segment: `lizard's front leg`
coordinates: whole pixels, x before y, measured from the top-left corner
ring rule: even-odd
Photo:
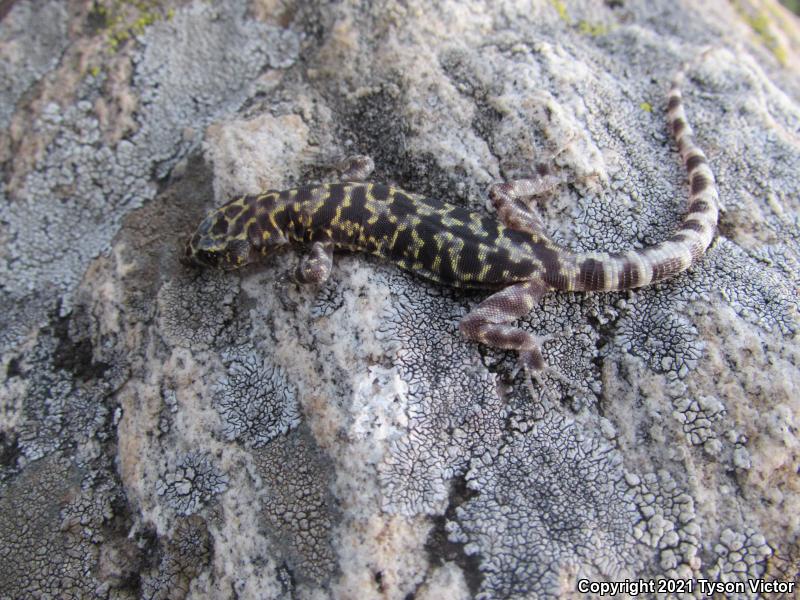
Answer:
[[[523,365],[530,374],[538,379],[538,375],[548,369],[541,352],[540,345],[550,336],[537,336],[509,324],[531,311],[539,302],[549,288],[539,278],[511,285],[496,293],[485,300],[461,320],[459,327],[465,337],[492,347],[514,350],[518,352]]]
[[[317,241],[312,244],[310,252],[302,258],[300,263],[296,269],[294,274],[294,278],[298,283],[309,284],[318,284],[327,280],[331,272],[332,266],[333,243],[329,241]]]
[[[371,157],[364,155],[354,155],[349,157],[339,166],[341,181],[361,182],[365,181],[372,173],[374,169],[374,162]]]

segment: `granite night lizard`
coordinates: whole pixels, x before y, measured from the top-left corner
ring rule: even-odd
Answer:
[[[701,258],[714,237],[720,207],[715,179],[702,150],[696,146],[683,108],[680,87],[683,71],[675,79],[668,94],[667,119],[689,179],[688,209],[678,229],[664,241],[644,248],[615,253],[574,253],[551,241],[531,200],[549,186],[544,178],[521,179],[493,185],[488,194],[500,220],[477,211],[411,193],[389,185],[363,182],[371,170],[371,160],[362,157],[354,162],[340,183],[309,185],[236,198],[207,215],[186,245],[184,263],[233,270],[288,246],[308,249],[294,275],[302,283],[321,283],[329,277],[334,249],[365,252],[385,258],[401,268],[443,285],[494,292],[460,321],[460,331],[466,338],[489,346],[517,351],[526,370],[536,379],[548,369],[541,352],[541,344],[550,336],[537,336],[512,325],[514,321],[535,308],[545,294],[551,291],[601,291],[624,290],[645,286],[682,272]]]

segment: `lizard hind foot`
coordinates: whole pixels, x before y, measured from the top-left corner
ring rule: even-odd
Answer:
[[[543,219],[533,200],[549,192],[560,184],[559,178],[550,174],[545,174],[527,179],[517,179],[494,184],[490,187],[488,197],[502,223],[511,229],[536,235],[543,233],[545,228]]]
[[[542,402],[545,397],[551,401],[559,401],[560,399],[555,390],[552,381],[547,380],[546,375],[550,376],[566,386],[571,388],[571,382],[561,373],[549,366],[539,369],[531,369],[527,364],[523,364],[522,367],[526,375],[525,380],[532,398],[536,399],[533,383],[535,381],[540,390],[537,401]]]
[[[551,400],[558,400],[553,387],[552,381],[548,381],[548,377],[554,379],[569,389],[572,387],[572,382],[564,375],[554,368],[547,364],[540,350],[541,345],[553,338],[555,336],[549,335],[537,336],[536,339],[537,347],[532,350],[520,351],[519,356],[522,369],[524,369],[529,388],[532,392],[534,380],[541,390],[539,397],[540,402],[545,395]]]

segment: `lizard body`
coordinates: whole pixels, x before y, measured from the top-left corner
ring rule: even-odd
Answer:
[[[524,366],[535,376],[546,368],[539,346],[544,340],[510,324],[534,308],[544,294],[550,291],[610,291],[636,288],[673,276],[699,260],[713,239],[720,206],[714,176],[701,149],[694,144],[692,131],[685,117],[679,88],[680,74],[674,82],[668,96],[668,122],[689,177],[688,210],[677,230],[666,240],[646,248],[619,253],[574,253],[556,244],[546,235],[542,221],[529,201],[548,186],[544,179],[524,179],[493,185],[489,195],[498,213],[499,221],[481,213],[385,185],[355,181],[307,186],[236,198],[208,215],[186,246],[185,260],[190,263],[227,269],[238,268],[287,245],[311,247],[295,273],[300,282],[320,283],[330,275],[333,249],[369,252],[437,283],[463,288],[498,290],[462,319],[459,330],[468,338],[491,346],[519,351]],[[359,178],[372,168],[362,164],[360,168]]]

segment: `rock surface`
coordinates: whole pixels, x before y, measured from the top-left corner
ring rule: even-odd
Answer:
[[[797,581],[800,552],[800,347],[797,335],[800,280],[800,88],[797,19],[771,3],[638,2],[293,2],[286,0],[151,2],[16,0],[0,23],[0,279],[0,598],[575,598],[578,580],[687,579],[732,583],[758,578]],[[178,263],[183,241],[207,210],[235,194],[329,178],[325,165],[355,152],[375,157],[376,179],[480,209],[490,181],[528,174],[550,155],[563,184],[542,207],[554,239],[576,250],[637,248],[664,238],[680,219],[687,193],[685,177],[665,125],[665,92],[680,64],[690,64],[684,94],[687,115],[718,179],[724,211],[718,238],[700,265],[673,280],[631,293],[552,295],[521,324],[533,332],[554,334],[545,357],[573,383],[549,382],[549,393],[532,398],[513,356],[459,339],[457,321],[482,297],[436,287],[367,257],[339,256],[331,279],[319,289],[294,286],[284,277],[298,259],[288,253],[242,273],[189,272]]]

